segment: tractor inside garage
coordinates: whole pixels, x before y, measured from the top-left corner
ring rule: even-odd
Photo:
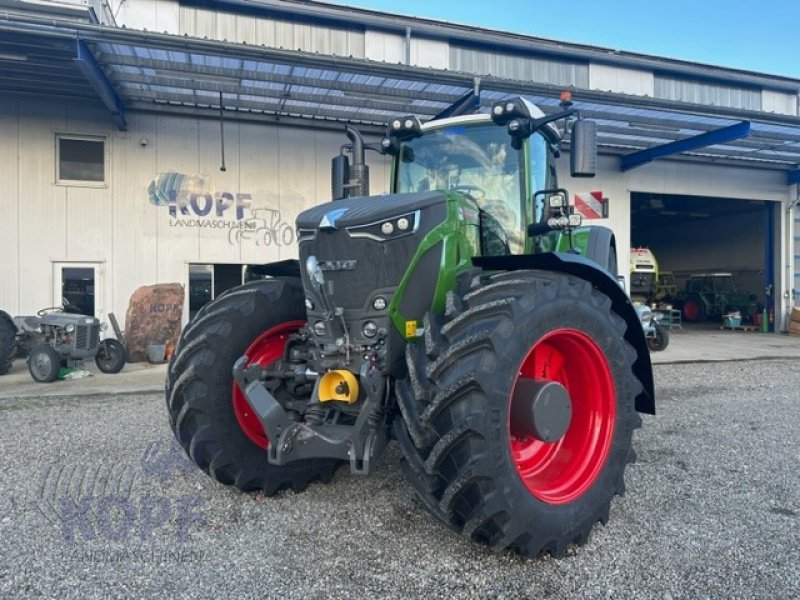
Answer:
[[[631,192],[631,244],[633,249],[646,247],[656,259],[658,274],[652,289],[644,294],[647,302],[680,310],[683,325],[728,326],[772,330],[774,276],[773,261],[773,235],[774,203],[769,201]]]

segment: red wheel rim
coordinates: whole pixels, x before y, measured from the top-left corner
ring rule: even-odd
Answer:
[[[262,333],[246,350],[244,354],[249,358],[247,365],[255,364],[266,366],[281,356],[289,336],[305,324],[303,320],[282,323]],[[234,412],[239,425],[247,437],[255,444],[266,449],[268,445],[268,439],[258,418],[250,406],[242,392],[234,380],[232,384],[232,395]]]
[[[615,417],[615,396],[612,376],[604,354],[589,336],[579,330],[563,328],[552,331],[538,340],[523,359],[514,386],[519,377],[558,382],[568,390],[571,401],[571,419],[565,434],[558,441],[548,442],[515,433],[514,424],[509,423],[511,453],[517,472],[530,493],[540,500],[552,504],[563,504],[577,499],[593,484],[605,462],[613,437]]]
[[[687,320],[692,321],[697,320],[699,313],[699,307],[698,303],[693,300],[687,300],[684,304],[684,315]]]

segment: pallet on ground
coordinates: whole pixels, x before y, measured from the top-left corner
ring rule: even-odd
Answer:
[[[752,332],[756,332],[760,331],[760,327],[753,325],[745,325],[731,326],[721,325],[720,328],[721,330],[736,331]]]

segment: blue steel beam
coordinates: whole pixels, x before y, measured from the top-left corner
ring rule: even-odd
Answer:
[[[111,113],[112,119],[119,130],[127,131],[127,124],[124,118],[124,107],[122,102],[86,44],[79,38],[76,42],[76,49],[75,62],[107,108]]]
[[[800,183],[800,170],[791,170],[787,172],[787,185],[791,185],[796,183]]]
[[[706,132],[701,134],[632,153],[621,157],[620,171],[626,171],[660,158],[679,153],[736,140],[748,136],[750,132],[750,121],[743,121],[737,124]]]

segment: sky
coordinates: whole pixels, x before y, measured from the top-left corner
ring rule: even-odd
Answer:
[[[333,3],[508,31],[557,40],[598,46],[800,79],[800,0],[563,0],[381,0],[326,0]]]

